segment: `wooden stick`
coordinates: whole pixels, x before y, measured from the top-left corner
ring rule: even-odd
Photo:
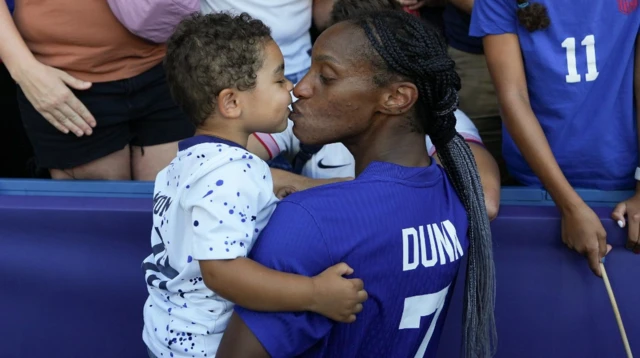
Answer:
[[[626,352],[628,358],[633,358],[633,357],[625,329],[623,325],[621,317],[611,286],[606,270],[603,263],[601,261],[600,266],[606,289],[610,299],[611,303],[624,345]]]

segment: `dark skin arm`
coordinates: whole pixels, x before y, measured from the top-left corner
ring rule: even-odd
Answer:
[[[598,217],[584,202],[572,187],[560,169],[538,120],[532,110],[530,103],[522,56],[518,38],[515,34],[487,35],[483,40],[488,66],[499,98],[505,126],[531,168],[550,194],[562,215],[562,239],[567,246],[586,256],[590,267],[597,276],[601,276],[599,263],[611,247],[606,244],[606,233]]]
[[[501,186],[500,181],[500,174],[498,166],[492,155],[482,146],[473,142],[467,142],[471,149],[475,159],[482,185],[485,198],[485,203],[489,219],[492,220],[496,218],[498,214],[500,202],[500,190]],[[437,164],[441,164],[439,158],[435,156]]]
[[[244,322],[241,317],[234,312],[226,329],[216,355],[217,358],[269,358],[270,356],[263,346]]]
[[[640,254],[640,182],[637,181],[635,193],[632,197],[618,204],[612,214],[612,218],[617,221],[622,223],[622,226],[628,226],[628,239],[625,247],[637,254]],[[635,103],[637,109],[640,108],[640,36],[636,40],[635,52],[634,81]],[[640,111],[637,111],[637,128],[640,128]],[[638,130],[639,140],[640,145],[640,130]],[[624,219],[626,214],[627,220]],[[640,167],[640,163],[637,165]]]
[[[350,177],[342,178],[314,179],[276,168],[271,168],[271,172],[274,188],[274,192],[277,197],[281,199],[295,192],[300,191],[327,184],[351,180],[354,179]]]
[[[473,153],[478,169],[485,198],[486,209],[490,221],[496,218],[498,214],[500,203],[500,195],[501,181],[498,165],[493,157],[486,148],[476,143],[468,143]]]

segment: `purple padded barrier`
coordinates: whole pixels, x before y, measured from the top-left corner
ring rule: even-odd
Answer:
[[[592,274],[584,258],[566,248],[560,239],[560,220],[555,207],[503,206],[497,219],[492,223],[497,277],[496,319],[498,328],[498,358],[604,358],[626,357],[615,318],[603,281]],[[632,349],[640,353],[640,307],[638,299],[640,295],[640,257],[624,249],[626,229],[620,229],[609,217],[612,208],[596,208],[596,213],[603,219],[609,242],[614,248],[607,258],[606,267]],[[460,358],[462,310],[462,297],[465,273],[461,269],[439,348],[439,358]]]
[[[141,262],[150,251],[151,199],[45,197],[23,196],[0,196],[0,326],[0,357],[7,358],[63,357],[122,358],[145,357],[146,353],[142,340],[142,308],[146,294]]]
[[[142,308],[146,295],[141,263],[149,250],[152,199],[15,196],[0,196],[0,342],[0,358],[60,357],[125,358],[144,357],[146,353],[141,340]],[[554,207],[537,207],[502,206],[499,219],[493,223],[498,284],[497,316],[499,335],[499,357],[507,358],[624,357],[621,340],[603,283],[590,273],[583,258],[564,248],[559,237],[559,220]],[[606,220],[610,241],[615,247],[607,262],[607,267],[632,347],[640,351],[640,285],[637,278],[640,271],[640,257],[623,250],[624,231],[614,226],[613,221]],[[464,278],[461,272],[440,346],[440,358],[459,357],[462,291]],[[603,217],[608,217],[610,208],[596,211]]]

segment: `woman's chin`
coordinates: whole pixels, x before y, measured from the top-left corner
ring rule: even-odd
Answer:
[[[302,143],[309,145],[314,145],[323,144],[320,140],[319,142],[317,135],[312,135],[313,131],[306,128],[298,123],[294,122],[292,129],[293,133],[298,140]]]

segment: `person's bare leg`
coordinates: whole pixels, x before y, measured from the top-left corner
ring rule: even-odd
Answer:
[[[130,148],[128,145],[123,149],[91,162],[71,169],[50,169],[51,179],[66,180],[131,180],[131,161]]]
[[[141,147],[135,146],[131,146],[131,169],[134,180],[147,181],[155,181],[158,172],[164,168],[176,157],[178,148],[178,142],[173,142],[152,146]]]

